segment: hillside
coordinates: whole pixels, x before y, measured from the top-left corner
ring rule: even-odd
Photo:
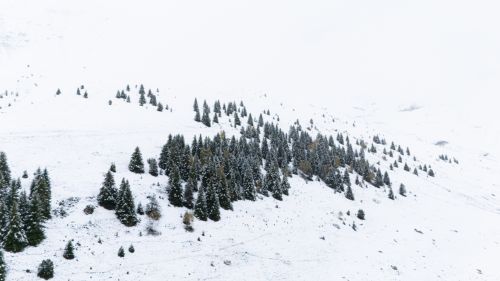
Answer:
[[[497,88],[496,45],[491,23],[496,17],[484,0],[472,9],[460,2],[454,9],[482,18],[467,28],[480,29],[492,37],[469,31],[478,44],[450,50],[461,37],[462,18],[451,14],[445,24],[439,15],[449,6],[435,6],[429,0],[407,6],[332,4],[320,1],[307,6],[256,1],[253,5],[226,1],[186,3],[150,1],[146,4],[132,1],[88,1],[70,4],[59,1],[7,1],[0,3],[0,152],[5,153],[12,180],[20,179],[21,187],[16,193],[32,194],[37,168],[46,169],[50,176],[52,217],[43,222],[46,237],[38,246],[28,246],[18,253],[3,250],[8,280],[38,280],[37,269],[42,260],[52,259],[57,280],[500,280],[496,257],[500,251],[500,202],[496,177],[500,170],[500,150],[494,98]],[[162,152],[171,136],[182,135],[191,157],[188,165],[177,160],[183,192],[193,176],[186,173],[198,158],[201,170],[196,170],[196,186],[205,191],[220,188],[218,171],[223,170],[226,182],[238,182],[231,210],[220,209],[220,220],[193,218],[193,232],[187,231],[183,222],[187,207],[174,207],[170,199],[172,175],[151,176],[147,160],[153,158],[162,166]],[[112,163],[117,167],[113,175],[117,189],[123,179],[129,180],[135,214],[139,203],[144,207],[155,197],[162,213],[159,221],[137,213],[137,225],[126,227],[112,210],[106,210],[97,198]],[[138,174],[128,170],[134,148],[140,147],[146,173]],[[196,98],[202,116],[204,101],[208,102],[210,127],[196,121],[193,105]],[[252,169],[253,201],[245,191],[245,171]],[[62,255],[69,240],[75,245],[75,260],[67,260]],[[11,184],[0,184],[0,198],[10,198]],[[279,185],[271,183],[266,190],[267,175],[277,172]],[[203,152],[193,149],[192,140],[201,138],[205,146]],[[265,141],[270,147],[269,157],[258,155]],[[447,41],[428,39],[441,36],[440,30],[448,31]],[[141,84],[145,91],[145,105],[139,105]],[[213,123],[218,100],[224,108]],[[285,177],[290,185],[287,196],[281,187]],[[424,15],[430,22],[415,27]],[[87,206],[96,208],[92,214],[83,213]],[[119,247],[125,248],[125,257],[118,257]],[[462,59],[478,52],[476,60]],[[359,209],[364,211],[365,219],[358,218]],[[162,104],[162,112],[150,99]],[[391,184],[383,182],[386,171]],[[350,185],[354,198],[347,198]],[[217,192],[219,206],[224,198]],[[230,146],[233,135],[238,145]],[[231,103],[236,109],[227,115]],[[242,125],[235,125],[235,113]],[[164,159],[177,159],[175,153]],[[407,194],[399,191],[403,183]],[[200,194],[194,192],[193,204]],[[253,126],[247,123],[251,113]]]

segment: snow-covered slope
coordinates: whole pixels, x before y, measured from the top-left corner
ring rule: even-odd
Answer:
[[[494,98],[499,68],[482,62],[486,58],[498,61],[494,51],[499,36],[489,32],[496,16],[487,0],[467,12],[483,17],[471,29],[485,55],[470,63],[472,70],[447,72],[450,62],[479,48],[461,49],[447,56],[441,54],[461,36],[449,31],[445,48],[417,45],[416,57],[393,51],[413,47],[413,37],[439,36],[439,31],[427,33],[437,25],[415,27],[414,17],[424,14],[443,30],[450,30],[434,15],[444,8],[422,13],[431,1],[386,8],[317,2],[305,8],[296,4],[248,2],[242,5],[227,1],[186,3],[155,1],[85,1],[70,4],[60,1],[47,1],[46,5],[31,1],[1,1],[0,6],[0,93],[10,92],[0,100],[0,151],[6,152],[13,175],[19,177],[25,169],[31,173],[39,166],[48,168],[53,182],[53,207],[71,197],[79,198],[66,218],[55,218],[47,224],[47,238],[41,245],[18,254],[6,254],[10,280],[36,280],[36,268],[42,259],[50,258],[55,262],[56,280],[405,280],[500,280],[497,258],[500,251],[500,203],[496,176],[500,171],[499,130],[495,123]],[[297,176],[290,180],[292,194],[280,203],[269,197],[254,203],[236,202],[233,212],[223,211],[219,223],[194,221],[195,233],[186,233],[180,217],[185,210],[167,206],[167,200],[160,199],[163,215],[158,225],[161,236],[139,236],[146,222],[134,228],[123,227],[111,212],[98,208],[92,216],[84,215],[83,208],[94,201],[111,161],[118,165],[116,179],[129,178],[136,200],[144,203],[149,194],[163,195],[167,177],[136,176],[126,169],[133,149],[139,145],[145,158],[157,157],[169,134],[183,133],[188,141],[196,135],[212,136],[221,131],[239,136],[239,130],[230,127],[227,119],[209,129],[193,121],[192,103],[195,97],[213,104],[216,98],[223,102],[243,100],[252,115],[270,109],[271,117],[265,117],[285,130],[297,119],[306,126],[313,118],[315,131],[330,135],[342,132],[354,139],[370,140],[376,134],[409,148],[421,164],[431,164],[438,177],[415,176],[400,169],[389,173],[396,187],[402,182],[408,187],[409,197],[389,200],[384,190],[354,187],[356,199],[353,203],[319,182],[306,182]],[[115,99],[116,91],[143,83],[147,89],[159,90],[159,100],[173,109],[164,112]],[[68,262],[61,257],[67,239],[78,241],[75,261]],[[115,255],[119,247],[133,244],[137,252],[120,259]],[[393,34],[404,36],[395,49],[383,50]],[[459,159],[459,164],[450,164],[437,159],[443,153]],[[366,221],[359,221],[354,215],[360,207],[366,211]],[[76,96],[76,88],[83,84],[90,97]],[[366,16],[382,28],[370,30],[368,20],[353,23]],[[411,10],[421,11],[404,20],[399,13]],[[400,22],[412,32],[406,34],[390,22]],[[378,155],[372,158],[387,170],[389,164]],[[370,9],[385,13],[389,22],[379,19]],[[473,31],[486,25],[489,37]],[[455,6],[458,11],[468,10],[465,2]],[[484,76],[473,75],[478,68],[487,72]],[[341,14],[357,11],[351,20]],[[358,47],[373,42],[371,51]],[[405,63],[419,68],[409,73]],[[462,23],[460,17],[452,16],[452,23]],[[387,57],[389,66],[377,68]],[[390,79],[402,66],[405,71]],[[435,65],[436,56],[446,61]],[[369,33],[386,35],[374,39]],[[31,182],[23,180],[24,189]],[[63,94],[54,95],[59,87]],[[424,83],[413,80],[418,76]]]

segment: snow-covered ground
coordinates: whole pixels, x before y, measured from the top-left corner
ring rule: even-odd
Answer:
[[[480,280],[500,280],[497,261],[500,251],[500,208],[498,176],[500,169],[500,130],[497,124],[496,97],[498,90],[500,36],[495,29],[497,4],[487,1],[420,1],[416,3],[345,3],[341,1],[315,1],[307,5],[286,1],[189,1],[48,1],[6,0],[0,2],[0,89],[20,94],[0,99],[0,151],[6,151],[13,174],[18,178],[25,169],[31,173],[39,166],[48,168],[53,182],[53,203],[72,197],[80,198],[67,217],[52,219],[47,226],[48,240],[19,254],[6,254],[10,280],[38,280],[34,272],[43,258],[55,260],[55,280]],[[157,157],[169,134],[183,133],[188,141],[195,135],[211,136],[222,130],[239,135],[225,120],[209,129],[193,121],[192,102],[196,96],[199,100],[244,101],[253,116],[267,109],[284,130],[298,118],[305,126],[312,117],[316,129],[323,134],[347,132],[350,137],[369,139],[376,134],[410,148],[420,163],[431,164],[438,177],[415,176],[401,170],[389,173],[396,186],[404,181],[410,196],[391,201],[382,190],[354,188],[356,202],[351,202],[320,183],[293,178],[291,196],[278,203],[269,197],[255,203],[237,202],[233,212],[223,211],[221,223],[195,221],[195,233],[185,233],[180,219],[183,209],[168,207],[166,200],[160,200],[164,215],[158,226],[162,234],[156,237],[138,236],[145,224],[130,229],[120,225],[113,214],[100,208],[91,216],[84,215],[82,209],[93,202],[111,161],[117,163],[117,179],[129,178],[135,197],[144,204],[146,195],[162,193],[168,178],[133,175],[126,168],[135,145],[140,147],[145,158]],[[147,89],[159,90],[159,100],[173,110],[160,112],[114,99],[117,90],[143,83]],[[60,255],[67,239],[78,241],[75,261],[67,262]],[[135,245],[136,252],[121,259],[116,256],[119,246]],[[441,153],[457,158],[460,164],[449,164],[437,159]],[[76,88],[83,84],[89,95],[88,100],[76,95]],[[360,207],[366,211],[367,221],[359,221],[354,214]],[[462,13],[477,20],[468,26]],[[54,96],[59,87],[63,95]],[[390,164],[381,160],[382,168]],[[351,229],[355,221],[358,231]]]

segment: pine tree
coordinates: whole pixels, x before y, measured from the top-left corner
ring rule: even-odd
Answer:
[[[384,174],[383,181],[386,186],[391,186],[391,182],[388,174],[387,171]]]
[[[216,193],[218,196],[220,207],[226,210],[233,210],[233,208],[230,197],[226,178],[223,167],[219,167],[221,168],[217,169],[216,176],[216,183],[215,187]]]
[[[143,215],[145,214],[142,204],[139,202],[137,209],[137,214],[142,216]]]
[[[146,103],[146,99],[144,94],[143,92],[141,93],[140,94],[139,102],[140,106],[142,106]]]
[[[168,199],[171,204],[176,207],[182,207],[183,205],[182,190],[182,186],[180,182],[180,178],[178,166],[174,165],[170,173],[169,181],[168,185],[169,191]]]
[[[361,220],[365,220],[365,214],[363,210],[361,209],[359,209],[357,213],[357,218]]]
[[[389,191],[388,196],[389,199],[394,200],[395,198],[394,192],[393,191],[391,187],[389,187]]]
[[[164,108],[161,102],[159,102],[157,107],[157,111],[162,112]]]
[[[283,179],[281,183],[281,189],[283,193],[283,194],[288,196],[289,194],[290,185],[288,181],[288,177],[285,175],[284,174]]]
[[[116,173],[116,167],[115,163],[112,163],[110,167],[110,171],[114,173]]]
[[[4,259],[4,255],[2,250],[0,250],[0,281],[4,281],[6,280],[7,272],[7,267]]]
[[[26,237],[26,234],[23,228],[24,227],[18,210],[18,202],[14,201],[13,205],[12,205],[9,218],[9,222],[5,230],[5,234],[3,238],[3,247],[5,251],[11,252],[15,253],[23,251],[28,244],[28,241]]]
[[[86,90],[83,96],[86,100],[88,98],[88,94]]]
[[[110,170],[105,174],[105,179],[101,188],[99,194],[97,198],[99,205],[109,210],[114,210],[116,206],[117,192],[113,175]]]
[[[201,121],[205,126],[210,127],[211,127],[211,123],[209,114],[209,110],[205,107],[203,111],[203,115]]]
[[[258,125],[260,127],[262,127],[264,124],[263,118],[261,113],[259,116]]]
[[[409,165],[408,167],[407,163],[405,163],[404,168],[405,171],[409,172],[410,170]]]
[[[237,112],[235,112],[234,115],[234,123],[235,127],[238,126],[242,125],[241,124],[241,121],[240,120]]]
[[[199,111],[196,111],[194,120],[197,122],[201,122],[201,119]]]
[[[75,258],[74,251],[74,247],[71,240],[66,244],[63,254],[63,257],[68,260],[73,260]]]
[[[256,199],[256,192],[253,177],[252,171],[249,163],[246,161],[244,165],[243,172],[242,184],[243,190],[243,195],[244,199],[249,200],[255,201]]]
[[[193,106],[193,110],[196,112],[199,112],[199,108],[197,98],[195,98]]]
[[[61,90],[59,89],[57,89],[56,94],[56,95],[60,95],[61,94]]]
[[[429,176],[434,177],[435,175],[433,170],[431,169],[429,169],[428,174]]]
[[[159,171],[158,164],[156,160],[157,159],[151,158],[147,161],[149,165],[149,174],[155,177],[157,177],[159,175]]]
[[[29,212],[26,221],[25,232],[29,246],[36,246],[40,244],[45,238],[45,234],[43,230],[42,219],[39,212],[39,198],[36,196],[31,199],[29,206]]]
[[[248,125],[253,127],[254,125],[253,119],[251,114],[249,114],[247,122]]]
[[[43,261],[42,261],[38,268],[38,271],[37,276],[43,279],[48,280],[54,277],[54,266],[52,261],[48,259]]]
[[[134,173],[140,174],[144,173],[144,165],[142,155],[140,151],[139,147],[136,147],[134,152],[131,157],[131,159],[129,165],[129,170]]]
[[[196,200],[194,212],[194,216],[200,220],[205,221],[206,221],[208,217],[207,210],[206,198],[205,197],[204,189],[203,187],[199,189],[198,195],[197,200]]]
[[[118,257],[123,258],[125,256],[125,252],[123,247],[120,247],[118,253]]]
[[[136,216],[135,210],[135,206],[132,194],[130,188],[130,183],[123,178],[118,195],[118,198],[116,206],[116,214],[118,218],[122,224],[129,227],[134,226],[139,222]]]
[[[272,193],[273,198],[277,200],[282,200],[282,193],[280,180],[278,166],[277,168],[277,163],[272,163],[274,164],[271,164],[270,168],[265,177],[264,182],[264,190]]]
[[[220,206],[218,197],[215,189],[212,184],[210,184],[207,190],[207,194],[206,203],[207,208],[208,218],[214,221],[219,221],[220,219],[220,209],[219,211]]]
[[[351,186],[352,185],[347,185],[347,188],[345,193],[345,197],[350,200],[354,200],[354,197],[353,192]]]
[[[196,183],[197,184],[195,179],[194,178],[190,176],[190,177],[186,185],[185,186],[183,196],[183,206],[189,209],[193,209],[194,207],[194,196],[193,192],[195,188]]]
[[[399,189],[399,194],[404,197],[406,197],[406,193],[407,193],[405,185],[402,183],[401,182]]]
[[[0,182],[9,183],[11,180],[11,174],[10,169],[7,162],[7,157],[5,153],[4,152],[0,152]]]
[[[131,244],[128,249],[129,253],[135,253],[135,249],[133,245]]]

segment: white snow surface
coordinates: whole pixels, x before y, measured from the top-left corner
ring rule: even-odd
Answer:
[[[500,172],[500,132],[496,107],[500,76],[498,4],[492,1],[366,1],[312,1],[308,3],[296,1],[48,1],[6,0],[0,2],[0,92],[16,92],[0,99],[0,151],[6,152],[13,175],[18,178],[25,169],[31,174],[39,166],[48,168],[53,184],[53,205],[72,196],[80,199],[66,218],[55,218],[47,223],[47,239],[38,247],[16,254],[5,253],[9,271],[8,280],[38,280],[35,271],[42,259],[51,258],[55,264],[55,280],[500,280],[500,208],[498,176]],[[431,164],[437,177],[415,176],[400,169],[388,172],[396,188],[403,181],[410,194],[390,201],[384,189],[353,187],[356,199],[353,203],[319,182],[308,182],[294,176],[290,196],[280,203],[269,197],[254,202],[236,202],[232,212],[224,211],[219,223],[194,221],[195,233],[186,233],[180,217],[185,209],[169,207],[166,199],[160,199],[163,216],[157,226],[161,236],[138,236],[144,231],[146,220],[133,229],[122,226],[111,212],[98,207],[92,216],[83,215],[83,207],[93,203],[111,161],[117,164],[116,180],[129,179],[136,202],[146,203],[146,196],[154,194],[165,197],[166,177],[137,176],[126,169],[134,146],[140,146],[144,158],[157,157],[169,134],[183,133],[189,143],[194,135],[212,136],[221,131],[239,136],[239,130],[230,127],[227,117],[211,129],[193,121],[192,103],[195,97],[212,105],[216,98],[223,102],[243,100],[252,116],[270,108],[271,116],[265,118],[278,124],[285,130],[297,119],[306,127],[313,118],[316,131],[326,134],[347,133],[351,139],[369,139],[376,134],[410,149],[418,162],[407,159],[410,165]],[[146,89],[159,90],[159,100],[173,109],[159,113],[153,108],[115,99],[116,91],[143,83]],[[78,243],[74,262],[62,259],[63,247],[70,238]],[[118,247],[133,244],[137,252],[118,259]],[[380,152],[370,159],[387,171],[390,163],[382,160]],[[460,164],[450,164],[437,159],[441,153],[457,158]],[[74,94],[78,86],[85,84],[88,100]],[[361,221],[353,215],[362,207],[368,219]],[[27,189],[31,179],[21,180]],[[59,87],[63,95],[54,96]],[[434,145],[443,140],[447,145]]]

